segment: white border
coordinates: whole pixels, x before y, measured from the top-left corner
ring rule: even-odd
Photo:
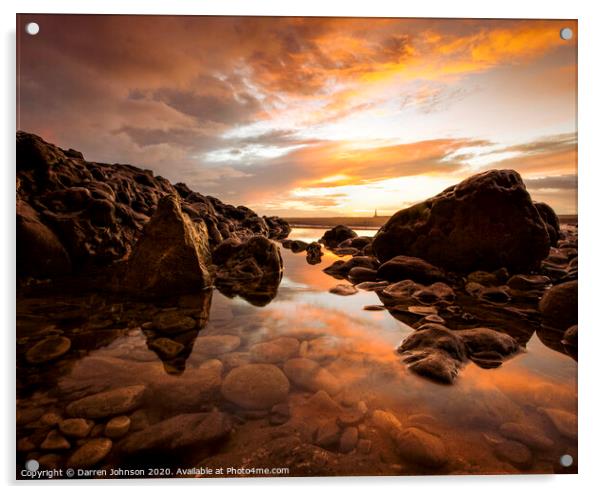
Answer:
[[[144,489],[161,490],[173,486],[202,490],[221,488],[258,492],[269,490],[306,492],[314,488],[341,489],[351,493],[375,490],[435,492],[490,493],[531,490],[566,494],[568,489],[577,492],[599,492],[601,482],[597,475],[601,469],[601,425],[599,352],[602,347],[602,323],[595,310],[601,287],[600,256],[601,225],[599,197],[602,184],[601,129],[602,106],[601,101],[602,81],[600,65],[601,29],[600,3],[593,0],[548,1],[502,0],[495,2],[462,0],[444,1],[423,0],[408,2],[389,0],[306,0],[298,2],[267,0],[147,0],[143,2],[132,0],[57,0],[50,2],[39,0],[4,0],[1,18],[3,47],[2,86],[3,114],[0,118],[3,158],[1,169],[2,199],[0,254],[3,264],[0,300],[4,323],[0,329],[4,337],[4,406],[0,407],[3,428],[0,465],[5,482],[10,483],[14,473],[14,253],[15,39],[15,12],[72,13],[272,15],[437,17],[538,18],[579,18],[579,181],[580,259],[580,322],[581,330],[579,390],[579,476],[416,477],[406,478],[253,479],[125,482],[121,481],[86,482],[86,488],[124,490],[144,483]],[[82,482],[27,484],[25,489],[63,490],[67,486],[81,488]]]

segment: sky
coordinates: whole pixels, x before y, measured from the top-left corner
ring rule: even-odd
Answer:
[[[62,147],[78,149],[91,161],[134,164],[228,203],[246,205],[260,213],[293,217],[352,216],[387,215],[425,199],[471,175],[487,169],[511,168],[519,172],[534,200],[548,202],[560,215],[577,213],[577,23],[573,21],[528,20],[305,18],[252,17],[21,15],[18,20],[18,128],[36,134]],[[33,20],[41,26],[37,36],[26,35],[24,25]],[[559,31],[565,27],[573,28],[573,39],[561,40]]]

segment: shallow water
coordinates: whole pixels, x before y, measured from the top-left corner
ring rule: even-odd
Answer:
[[[162,465],[194,466],[238,460],[273,433],[265,414],[246,412],[218,397],[208,403],[195,396],[200,374],[209,361],[221,360],[225,365],[221,375],[227,375],[233,363],[226,354],[208,355],[199,342],[204,335],[236,335],[242,340],[233,357],[249,358],[245,355],[254,344],[286,335],[301,341],[300,353],[325,367],[343,386],[337,400],[346,404],[364,401],[370,411],[380,409],[392,412],[404,425],[413,425],[441,437],[450,460],[445,468],[434,473],[548,473],[570,471],[559,466],[559,456],[569,453],[577,460],[577,439],[563,436],[542,409],[556,409],[577,414],[577,363],[569,356],[542,343],[534,327],[525,350],[496,369],[483,369],[469,361],[453,385],[440,385],[410,373],[393,349],[413,329],[386,311],[364,311],[363,306],[381,304],[376,293],[363,291],[351,296],[338,296],[327,291],[340,282],[321,271],[340,257],[326,251],[321,264],[307,265],[304,253],[296,254],[281,248],[285,269],[276,297],[264,307],[254,306],[239,297],[231,299],[214,290],[205,305],[211,304],[206,326],[183,342],[190,354],[174,368],[173,362],[164,362],[148,347],[149,332],[139,328],[157,309],[145,304],[121,304],[95,297],[18,298],[18,409],[36,415],[32,410],[62,414],[66,403],[89,394],[131,384],[145,384],[149,389],[144,407],[151,423],[184,412],[195,412],[215,407],[237,416],[237,424],[228,444],[167,459],[149,456],[133,459],[119,452],[119,441],[101,465],[125,466],[146,461]],[[347,454],[333,452],[338,461],[327,460],[327,474],[413,474],[430,472],[398,458],[394,446],[366,421],[360,436],[370,438],[373,447],[363,458],[357,451]],[[510,422],[529,425],[551,441],[550,447],[530,448],[534,460],[520,467],[495,451],[502,439],[500,425]],[[39,339],[42,327],[47,334],[60,333],[72,339],[72,350],[56,363],[34,367],[24,362],[23,352]],[[35,447],[17,454],[20,461],[50,453],[60,465],[72,451],[42,451],[38,445],[49,430],[38,419],[28,422],[22,418],[16,436],[30,438]],[[303,422],[319,421],[321,411],[311,409],[312,392],[292,385],[288,401],[294,418],[297,406]],[[312,241],[321,237],[323,230],[296,228],[289,238]],[[85,330],[96,313],[119,314],[93,331]],[[58,314],[51,308],[61,301],[74,305],[74,315]],[[311,442],[312,434],[291,426],[290,433],[300,437],[301,442]],[[376,232],[358,230],[357,234],[371,236]]]

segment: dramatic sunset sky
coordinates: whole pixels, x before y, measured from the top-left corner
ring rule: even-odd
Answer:
[[[383,216],[430,196],[476,172],[492,168],[513,168],[521,173],[534,199],[548,202],[559,213],[576,213],[577,136],[576,131],[577,24],[573,21],[285,18],[105,16],[25,16],[18,19],[18,126],[62,147],[80,149],[88,160],[134,164],[230,203],[246,205],[261,213],[289,216],[371,215],[376,207]],[[33,19],[41,25],[39,35],[29,37],[22,27]],[[562,41],[558,31],[567,25],[576,33],[571,41]]]

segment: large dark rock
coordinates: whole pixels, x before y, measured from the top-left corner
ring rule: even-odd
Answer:
[[[146,225],[142,234],[127,262],[124,278],[118,281],[120,291],[144,297],[167,296],[184,293],[197,292],[212,285],[212,278],[209,269],[211,262],[207,229],[203,223],[194,224],[181,209],[180,201],[176,195],[166,195],[160,201],[156,211],[151,219]]]
[[[291,231],[287,222],[277,217],[260,217],[247,207],[224,204],[214,197],[204,196],[191,190],[184,184],[173,185],[166,179],[153,175],[152,171],[129,165],[101,163],[86,161],[81,153],[73,150],[64,150],[32,134],[17,131],[17,200],[33,210],[17,219],[20,257],[27,268],[18,275],[41,277],[62,275],[71,266],[76,274],[96,266],[104,266],[127,256],[164,195],[179,195],[182,211],[188,215],[192,222],[206,227],[210,244],[213,248],[228,238],[243,240],[257,234],[282,239]],[[45,255],[36,261],[29,254],[25,240]]]
[[[577,324],[578,318],[578,281],[570,281],[555,286],[546,292],[539,304],[539,308],[542,314],[544,325],[564,331],[574,324]]]
[[[548,256],[550,240],[546,225],[531,199],[519,174],[512,170],[491,170],[473,176],[421,203],[397,212],[381,228],[373,240],[372,249],[382,263],[398,255],[419,257],[437,266],[451,271],[468,272],[479,270],[490,271],[504,267],[513,272],[527,272],[539,266],[541,260]]]
[[[344,225],[338,225],[326,231],[320,239],[319,242],[326,246],[326,247],[333,248],[337,247],[339,244],[346,240],[357,237],[357,234],[353,230],[348,227]]]

